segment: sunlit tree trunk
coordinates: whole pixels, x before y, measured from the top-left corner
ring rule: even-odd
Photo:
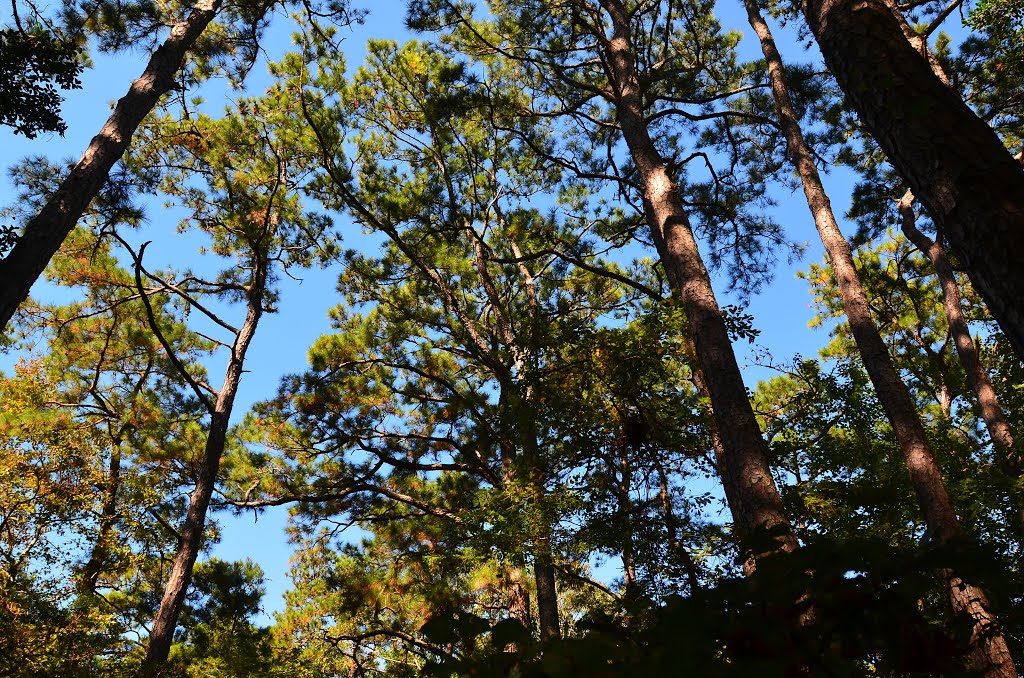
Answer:
[[[699,363],[705,377],[723,448],[722,479],[737,530],[742,537],[760,528],[776,528],[779,532],[777,549],[794,551],[798,545],[784,513],[782,500],[771,473],[767,446],[750,404],[722,315],[674,180],[653,142],[645,121],[643,97],[635,63],[630,14],[619,0],[602,0],[601,4],[611,20],[612,35],[606,42],[608,74],[614,94],[614,106],[623,135],[639,174],[647,222],[672,288],[680,300],[686,314]]]
[[[84,154],[36,216],[29,220],[22,235],[0,263],[0,331],[5,327],[19,306],[28,296],[30,289],[106,181],[113,166],[124,154],[139,124],[155,107],[162,96],[172,89],[186,54],[218,13],[223,0],[200,0],[185,20],[175,25],[162,45],[154,52],[141,76],[132,83],[129,90],[118,102],[99,134],[93,138]]]
[[[802,0],[802,12],[821,49],[827,65],[865,125],[909,187],[921,201],[1020,356],[1024,356],[1024,268],[1019,265],[1019,253],[1024,251],[1024,173],[993,131],[933,71],[931,63],[906,38],[898,18],[884,0]]]
[[[808,204],[833,268],[852,334],[879,399],[893,428],[926,522],[940,542],[962,539],[963,535],[938,466],[912,399],[892,361],[885,344],[871,316],[869,304],[855,267],[850,246],[843,236],[836,221],[810,149],[803,136],[790,97],[781,59],[768,26],[761,16],[755,0],[744,0],[750,24],[758,35],[767,63],[772,92],[790,156],[800,176]],[[990,676],[1017,676],[1004,639],[998,632],[993,633],[996,624],[983,591],[965,582],[952,572],[944,572],[948,593],[956,614],[968,614],[975,619],[971,653],[975,666]]]

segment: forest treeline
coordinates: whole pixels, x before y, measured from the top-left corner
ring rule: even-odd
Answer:
[[[144,53],[146,63],[76,163],[27,157],[9,170],[19,195],[0,227],[0,314],[7,371],[0,375],[0,674],[22,676],[1016,676],[1024,661],[1024,489],[1021,433],[1024,393],[1024,10],[1022,0],[805,0],[789,3],[694,0],[408,0],[404,21],[415,41],[370,40],[362,64],[345,64],[346,34],[367,9],[335,0],[201,0],[196,4],[119,0],[66,0],[58,9],[16,0],[0,37],[0,123],[27,137],[64,132],[59,91],[76,87],[93,54]],[[772,215],[802,195],[826,255],[802,272],[824,336],[819,356],[754,354],[769,378],[748,389],[733,346],[756,341],[760,321],[744,305],[803,249]],[[308,352],[308,368],[242,408],[234,403],[253,373],[278,374],[247,354],[266,317],[310,294],[334,300],[330,330],[309,347],[280,343],[279,351]],[[292,585],[270,627],[259,623],[265,584],[258,556],[233,563],[208,556],[226,515],[257,515],[287,506]],[[174,231],[199,250],[185,260],[145,241],[149,233]],[[267,28],[291,21],[294,47],[267,63]],[[217,77],[238,88],[215,114],[200,94]],[[857,177],[852,195],[829,195],[821,176],[833,170]],[[314,267],[337,274],[334,291],[293,285]],[[252,68],[270,68],[263,93],[242,89]],[[740,58],[742,35],[764,58]],[[368,245],[345,246],[361,230]]]

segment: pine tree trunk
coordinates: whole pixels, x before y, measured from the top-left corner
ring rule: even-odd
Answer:
[[[768,26],[761,16],[755,0],[744,0],[749,22],[758,36],[767,62],[772,92],[790,156],[801,178],[807,202],[832,265],[853,336],[877,395],[893,428],[927,524],[941,543],[962,538],[962,532],[933,453],[912,399],[892,361],[884,342],[871,316],[868,301],[855,267],[850,247],[839,229],[811,152],[803,137],[789,94],[781,59]],[[976,619],[971,648],[972,663],[987,676],[1017,676],[1003,637],[997,633],[985,642],[984,637],[995,625],[983,592],[948,572],[946,577],[950,599],[957,614],[970,614]]]
[[[560,638],[559,609],[555,577],[555,573],[549,541],[538,541],[534,546],[534,572],[537,594],[538,617],[541,640]]]
[[[265,272],[257,271],[257,282],[253,283],[245,321],[235,339],[223,382],[212,411],[206,443],[194,490],[190,495],[186,516],[179,533],[180,538],[170,575],[165,586],[161,602],[152,624],[143,672],[147,676],[157,675],[169,654],[175,629],[190,582],[195,563],[203,545],[203,535],[208,508],[216,485],[221,458],[224,453],[233,405],[243,371],[245,356],[262,314],[262,295],[266,282]]]
[[[1024,173],[992,129],[934,74],[930,64],[907,39],[896,16],[883,0],[802,0],[803,13],[818,42],[827,65],[865,125],[909,187],[921,201],[1019,355],[1024,356],[1024,268],[1019,265],[1019,253],[1024,251]]]
[[[538,351],[532,332],[526,335],[526,348],[521,345],[521,339],[513,330],[510,318],[506,315],[495,287],[486,267],[482,241],[477,239],[477,268],[490,298],[502,333],[515,358],[513,371],[520,383],[512,387],[516,394],[516,401],[513,407],[517,416],[524,461],[529,476],[520,480],[527,483],[538,506],[544,500],[545,490],[534,400],[534,390],[527,375],[533,368]],[[542,640],[560,638],[560,616],[553,555],[551,544],[552,526],[541,518],[543,522],[535,527],[533,561],[540,635]],[[540,322],[535,278],[521,261],[518,268],[529,302],[529,313],[533,323]],[[515,240],[509,240],[516,257],[521,257],[521,252]]]
[[[166,583],[160,605],[154,618],[148,644],[144,671],[145,675],[158,675],[159,667],[167,660],[181,608],[189,586],[195,563],[203,544],[203,534],[208,507],[214,490],[221,456],[224,452],[230,407],[225,411],[220,409],[212,416],[203,458],[194,490],[190,495],[186,517],[179,532],[180,538],[171,571]]]
[[[979,404],[982,418],[990,435],[1000,466],[1006,475],[1014,479],[1019,478],[1022,472],[1020,457],[1015,450],[1013,434],[987,371],[982,365],[962,308],[961,297],[952,266],[941,243],[926,236],[917,228],[912,205],[914,198],[909,190],[899,204],[903,232],[912,243],[929,258],[938,278],[943,295],[943,305],[951,335],[961,364],[965,372],[967,381]],[[1024,509],[1018,515],[1024,523]]]
[[[507,569],[504,577],[508,608],[510,617],[518,621],[527,629],[532,629],[532,617],[530,607],[530,598],[529,589],[525,582],[522,568],[517,565]]]
[[[797,549],[797,542],[784,513],[782,500],[771,473],[768,449],[750,404],[724,321],[675,184],[665,163],[655,147],[644,119],[643,97],[635,65],[629,15],[619,0],[602,0],[601,4],[610,17],[613,34],[607,42],[607,61],[615,99],[614,103],[624,138],[640,176],[646,218],[673,291],[678,295],[686,314],[700,367],[707,380],[707,386],[724,451],[722,480],[739,536],[747,536],[760,528],[779,529],[777,549],[791,551]]]
[[[528,629],[532,631],[533,627],[530,600],[530,593],[520,564],[521,556],[508,572],[507,585],[508,606],[511,617],[519,621]],[[506,485],[516,483],[516,473],[515,462],[517,451],[514,445],[508,441],[503,441],[501,445],[502,482]],[[505,404],[507,397],[503,389],[500,401]]]
[[[560,637],[559,607],[550,539],[551,532],[550,525],[533,525],[533,570],[536,589],[537,618],[542,640]],[[500,400],[503,406],[513,409],[518,419],[518,429],[524,433],[519,441],[522,445],[522,465],[534,472],[538,454],[535,428],[531,412],[527,412],[525,401],[510,393],[516,388],[510,384],[503,384]],[[510,435],[501,445],[502,482],[509,485],[526,484],[537,503],[543,499],[544,490],[536,478],[525,477],[520,464],[519,451],[514,441],[514,436]],[[510,613],[530,628],[529,601],[529,591],[516,591],[516,582],[510,582]],[[519,606],[524,600],[527,607],[525,612]],[[515,604],[520,610],[518,614],[511,604]]]
[[[219,11],[222,0],[200,0],[185,20],[175,25],[162,45],[154,52],[141,76],[133,82],[125,96],[120,99],[99,134],[93,138],[85,153],[37,215],[27,222],[24,233],[0,263],[0,332],[4,329],[19,306],[28,296],[31,288],[93,199],[103,187],[113,166],[124,154],[137,127],[175,83],[174,79],[186,55]]]
[[[555,575],[555,570],[551,543],[552,527],[541,517],[541,523],[534,526],[533,551],[533,561],[535,582],[537,594],[538,621],[541,639],[560,638],[560,617]],[[531,476],[520,481],[527,483],[534,500],[538,505],[544,500],[545,490],[541,480],[541,472],[537,465],[540,459],[537,441],[536,425],[531,411],[527,411],[526,399],[519,408],[519,429],[525,432],[523,443],[524,460]]]

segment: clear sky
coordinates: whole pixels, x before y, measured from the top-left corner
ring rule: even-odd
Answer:
[[[272,396],[282,375],[302,371],[306,365],[306,350],[316,337],[330,328],[325,312],[338,301],[334,289],[337,271],[309,271],[302,282],[290,282],[283,287],[280,313],[264,318],[246,361],[252,372],[245,374],[236,409],[239,418],[254,401]],[[822,250],[801,193],[776,192],[773,216],[783,225],[792,240],[809,244],[804,258],[790,266],[782,262],[772,284],[750,302],[747,308],[761,334],[758,343],[783,362],[797,353],[812,357],[827,340],[825,331],[808,331],[807,324],[813,315],[806,283],[796,278],[795,272],[822,258]],[[95,56],[95,67],[83,74],[83,89],[68,94],[63,111],[69,129],[65,137],[45,135],[31,141],[14,135],[6,128],[0,128],[6,166],[28,155],[44,155],[54,160],[80,156],[92,135],[100,129],[109,112],[109,104],[122,95],[130,83],[144,68],[148,53],[126,53],[113,57]],[[289,585],[286,573],[291,552],[284,531],[286,509],[280,508],[260,514],[257,520],[251,515],[235,518],[222,514],[223,537],[211,554],[226,559],[254,558],[267,573],[268,593],[265,604],[268,613],[282,608],[281,594]],[[404,4],[397,0],[382,0],[372,5],[365,24],[352,30],[345,43],[349,66],[352,70],[362,61],[366,39],[376,37],[402,40],[411,36],[403,29]],[[143,237],[154,242],[149,251],[158,253],[168,263],[194,255],[190,242],[175,233],[174,224],[157,206],[152,211]],[[722,0],[718,10],[725,26],[745,33],[740,55],[745,59],[760,58],[760,49],[747,25],[740,0]],[[288,20],[279,16],[264,46],[270,58],[276,58],[290,47]],[[825,178],[838,214],[848,207],[851,184],[848,174],[836,173]],[[257,65],[249,79],[249,92],[259,93],[269,81],[264,62]],[[223,108],[223,92],[208,87],[206,111],[214,114]],[[784,56],[801,53],[790,31],[779,31]],[[748,367],[744,373],[749,385],[771,374],[762,368]],[[6,176],[0,184],[0,205],[9,205],[14,198]],[[749,361],[750,350],[744,342],[737,345],[742,363]],[[349,247],[360,238],[350,229]],[[2,369],[10,365],[10,357],[0,361]],[[721,303],[736,303],[721,293]],[[219,366],[211,366],[211,376],[218,374]],[[725,290],[724,281],[718,280],[717,290]]]

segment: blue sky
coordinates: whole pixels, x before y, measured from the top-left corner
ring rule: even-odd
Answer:
[[[338,301],[333,289],[337,271],[307,271],[302,281],[285,284],[279,313],[264,318],[246,361],[253,371],[245,375],[235,410],[240,418],[252,402],[274,395],[280,376],[305,369],[307,347],[330,326],[325,312]],[[798,353],[811,357],[828,340],[826,331],[806,328],[814,314],[806,283],[796,278],[796,272],[823,257],[802,193],[775,192],[778,207],[771,211],[792,240],[809,245],[803,259],[789,266],[782,261],[772,284],[746,306],[761,334],[757,343],[781,362]],[[0,137],[6,150],[3,159],[7,166],[28,155],[47,155],[52,161],[79,156],[109,114],[109,106],[143,69],[149,54],[135,52],[94,58],[96,67],[84,73],[82,90],[68,93],[63,111],[69,129],[65,136],[45,135],[30,141],[0,128]],[[284,530],[286,510],[281,507],[258,516],[219,517],[224,529],[221,542],[214,547],[211,554],[225,559],[254,558],[266,571],[268,588],[265,604],[268,613],[282,608],[281,594],[290,584],[286,575],[290,553]],[[353,28],[345,43],[350,70],[361,64],[366,40],[371,37],[401,40],[411,36],[403,29],[404,4],[395,0],[374,3],[364,25]],[[150,249],[169,263],[193,255],[193,244],[175,232],[173,220],[153,209],[143,237],[154,242]],[[760,50],[749,29],[739,0],[719,3],[723,25],[744,32],[741,55],[745,59],[760,58]],[[290,47],[288,20],[279,16],[264,46],[269,58],[276,58]],[[838,214],[848,207],[851,181],[847,173],[831,173],[825,178]],[[207,112],[214,114],[223,109],[225,92],[221,86],[206,87]],[[259,63],[249,78],[249,92],[259,93],[269,81],[265,64]],[[801,54],[791,31],[779,31],[784,54]],[[744,374],[749,386],[772,374],[762,367],[747,367]],[[0,184],[0,205],[9,205],[14,197],[7,177]],[[737,345],[741,363],[748,363],[754,353],[743,341]],[[347,246],[360,241],[352,226]],[[737,303],[721,293],[720,303]],[[210,366],[215,381],[221,365]],[[725,290],[725,282],[719,279],[716,289]],[[0,361],[0,368],[9,365],[9,359]]]

